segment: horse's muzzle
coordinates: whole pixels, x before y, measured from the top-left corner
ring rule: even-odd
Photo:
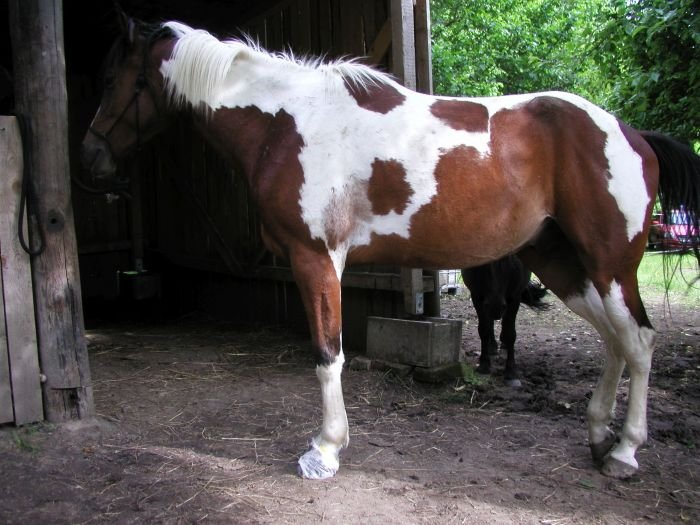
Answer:
[[[116,164],[113,156],[107,143],[99,138],[87,136],[82,145],[81,158],[83,166],[97,179],[112,179],[116,172]]]

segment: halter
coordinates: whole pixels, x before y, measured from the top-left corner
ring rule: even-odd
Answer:
[[[112,124],[107,131],[103,133],[97,130],[91,125],[88,129],[88,131],[106,144],[112,155],[111,145],[108,139],[109,136],[125,115],[131,106],[135,105],[136,151],[141,151],[141,142],[139,98],[144,86],[150,93],[152,90],[146,75],[146,65],[149,46],[147,46],[142,61],[141,70],[138,75],[134,87],[134,91],[129,101]],[[151,95],[157,113],[158,107],[155,96]]]

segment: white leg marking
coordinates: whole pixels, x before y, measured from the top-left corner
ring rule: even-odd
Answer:
[[[605,342],[606,346],[606,360],[601,374],[588,406],[587,419],[590,445],[596,445],[603,443],[613,435],[608,426],[614,417],[617,387],[624,367],[624,361],[615,343],[614,329],[607,318],[603,302],[592,283],[588,280],[583,295],[567,298],[566,303],[571,310],[591,323],[599,333]]]
[[[651,329],[639,326],[625,305],[621,286],[613,281],[609,295],[602,301],[609,319],[615,329],[619,348],[629,368],[630,381],[628,406],[626,418],[623,428],[620,442],[611,453],[611,457],[636,469],[638,464],[635,458],[636,449],[645,442],[647,437],[647,422],[646,418],[647,404],[648,382],[655,339],[655,332]]]
[[[342,448],[347,446],[349,441],[348,423],[343,398],[341,376],[344,359],[342,349],[335,361],[328,366],[322,365],[317,366],[316,373],[320,382],[323,407],[323,422],[320,434],[312,439],[311,448],[299,460],[299,472],[303,477],[313,479],[324,479],[334,476],[339,467],[339,453]]]

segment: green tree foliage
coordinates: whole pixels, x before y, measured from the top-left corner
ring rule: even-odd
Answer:
[[[659,130],[689,141],[700,142],[700,3],[696,0],[610,0],[610,17],[603,22],[594,43],[602,73],[612,80],[605,102],[606,107],[637,128]]]
[[[485,96],[551,90],[561,90],[577,93],[604,107],[640,129],[656,129],[690,141],[700,141],[700,2],[696,0],[431,0],[435,93],[449,95]]]
[[[434,83],[436,94],[482,96],[550,90],[572,90],[579,78],[584,78],[587,71],[594,66],[584,47],[577,44],[583,33],[590,33],[591,15],[599,1],[587,0],[575,1],[559,0],[432,0],[431,5],[432,19]]]

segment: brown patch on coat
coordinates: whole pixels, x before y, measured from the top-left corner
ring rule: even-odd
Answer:
[[[364,87],[359,85],[355,82],[346,79],[345,84],[346,88],[351,96],[355,99],[359,107],[374,112],[385,114],[402,105],[407,98],[394,87],[388,84],[378,83],[369,85]]]
[[[273,115],[253,106],[243,108],[220,108],[208,119],[202,115],[197,122],[198,127],[221,154],[233,165],[239,168],[248,180],[252,196],[258,207],[265,232],[264,241],[272,252],[290,257],[290,246],[300,242],[320,251],[325,249],[321,240],[312,239],[308,227],[303,221],[299,202],[301,189],[305,179],[299,156],[305,142],[299,133],[293,116],[282,109]]]
[[[431,105],[430,110],[435,117],[441,120],[454,129],[470,132],[485,132],[488,130],[489,118],[488,109],[484,106],[480,104],[468,101],[460,100],[438,100]]]
[[[372,165],[372,172],[367,190],[367,195],[371,205],[372,213],[376,215],[386,215],[393,211],[401,215],[405,210],[413,191],[406,179],[406,171],[402,164],[395,159],[385,160],[375,159]]]

